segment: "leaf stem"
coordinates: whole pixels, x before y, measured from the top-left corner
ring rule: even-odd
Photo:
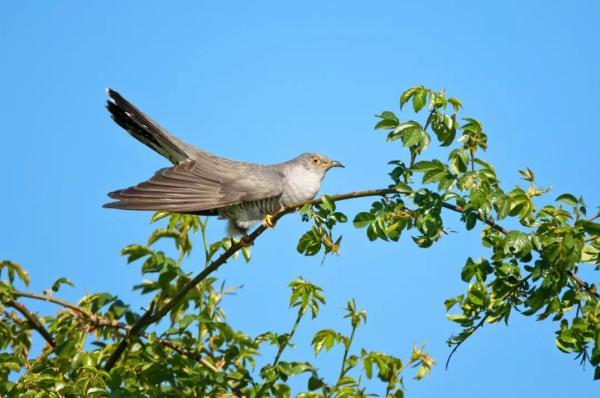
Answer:
[[[345,345],[345,348],[342,361],[342,364],[339,377],[338,378],[338,384],[345,375],[346,373],[350,368],[346,367],[346,363],[350,347],[353,341],[354,337],[357,327],[358,326],[353,324],[352,329],[347,345]]]
[[[281,356],[283,352],[289,345],[289,343],[292,339],[303,316],[305,312],[301,308],[298,312],[296,319],[290,332],[284,343],[279,345],[278,351],[271,366],[274,367],[278,364]],[[264,393],[272,384],[272,382],[267,382],[262,385],[257,394],[257,397],[262,397]]]

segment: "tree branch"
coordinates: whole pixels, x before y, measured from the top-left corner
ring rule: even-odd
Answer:
[[[158,322],[183,300],[188,293],[198,284],[223,265],[232,256],[245,245],[252,245],[259,236],[266,231],[267,227],[260,225],[250,234],[241,239],[239,242],[235,243],[207,266],[174,295],[173,297],[155,312],[148,311],[134,323],[128,333],[121,341],[113,353],[107,360],[104,367],[104,371],[110,371],[131,342],[151,324]],[[371,196],[382,196],[398,192],[392,188],[381,189],[364,191],[360,191],[330,196],[333,201],[339,201]],[[307,204],[313,205],[321,203],[321,199],[316,199],[307,202],[289,206],[281,210],[272,217],[272,221],[276,222],[285,215],[293,212]]]
[[[494,229],[505,235],[509,234],[507,230],[501,226],[497,224],[490,218],[485,218],[478,214],[478,219],[482,222]],[[461,214],[466,211],[461,207],[447,202],[443,202],[441,206],[445,208]]]
[[[183,300],[192,289],[223,265],[239,250],[246,245],[252,245],[257,238],[268,229],[264,225],[260,225],[251,234],[246,236],[239,242],[235,243],[207,266],[191,280],[168,301],[155,311],[153,303],[149,309],[132,325],[127,325],[114,320],[99,317],[83,308],[52,296],[16,291],[12,293],[16,296],[51,302],[64,307],[70,309],[96,326],[106,326],[124,330],[127,332],[122,338],[116,349],[107,360],[103,368],[107,371],[111,370],[132,341],[139,337],[149,337],[143,330],[150,325],[158,322]],[[333,201],[340,201],[364,197],[381,196],[399,193],[393,188],[376,189],[339,194],[330,196]],[[184,355],[201,362],[208,367],[216,371],[218,370],[214,366],[194,352],[187,350],[168,340],[159,339],[160,343]],[[308,204],[313,205],[321,203],[322,199],[315,199],[300,204],[289,206],[281,210],[271,218],[274,222]],[[570,278],[582,288],[599,298],[599,294],[595,291],[595,286],[581,280],[572,271],[566,271]],[[490,219],[478,215],[479,220],[504,235],[508,234],[507,230]],[[36,327],[49,344],[55,341],[39,321],[35,324],[24,313],[20,311]],[[462,207],[444,201],[441,205],[445,208],[461,214],[465,211]]]
[[[576,274],[569,270],[565,272],[578,286],[593,295],[597,298],[600,298],[600,294],[596,290],[595,286],[588,283],[580,279]],[[490,218],[484,218],[478,214],[478,219],[487,225],[506,236],[510,232],[503,227],[497,224]],[[458,213],[464,213],[465,210],[461,207],[447,202],[443,202],[442,205],[443,207]]]
[[[48,331],[43,325],[37,316],[29,311],[23,304],[13,299],[11,299],[6,301],[6,305],[11,307],[15,309],[23,315],[31,325],[33,329],[35,329],[53,349],[56,347],[56,341]]]
[[[149,324],[157,323],[185,298],[185,297],[194,287],[205,279],[223,265],[232,256],[245,245],[252,245],[257,238],[267,230],[267,226],[261,225],[250,234],[242,238],[239,242],[235,243],[207,266],[191,280],[181,289],[167,302],[153,313],[152,308],[148,311],[133,324],[127,334],[121,341],[113,353],[106,362],[104,368],[105,371],[110,371],[131,342],[141,334]],[[377,196],[384,196],[390,194],[399,194],[394,188],[378,189],[352,192],[343,194],[334,195],[330,196],[333,201],[340,201],[364,197]],[[316,199],[286,207],[278,212],[272,217],[272,221],[276,222],[284,216],[291,213],[308,204],[313,205],[321,203],[322,199]],[[509,232],[491,220],[478,215],[479,219],[486,224],[505,235]],[[462,214],[464,210],[462,207],[445,202],[443,202],[443,207]],[[588,285],[584,283],[582,287]]]
[[[121,322],[103,317],[90,312],[86,309],[69,302],[47,295],[18,291],[11,291],[12,296],[28,298],[36,300],[50,302],[58,305],[73,311],[74,315],[88,322],[95,327],[108,327],[122,330],[129,332],[131,326]],[[220,370],[196,352],[192,351],[180,346],[172,341],[160,338],[155,338],[159,343],[181,354],[202,364],[215,372]],[[140,336],[149,339],[149,335],[141,332]],[[118,333],[123,337],[122,333]]]

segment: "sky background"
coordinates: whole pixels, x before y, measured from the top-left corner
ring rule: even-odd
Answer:
[[[387,186],[388,160],[406,156],[399,143],[385,144],[384,133],[373,131],[374,114],[386,109],[398,111],[398,97],[405,88],[422,84],[460,98],[465,106],[463,114],[481,119],[490,140],[485,159],[494,164],[507,190],[520,183],[517,169],[527,166],[535,171],[539,186],[553,185],[552,198],[565,191],[583,195],[591,207],[600,204],[598,189],[598,93],[600,89],[597,18],[600,13],[598,2],[535,1],[467,2],[433,0],[425,2],[304,1],[291,5],[280,2],[24,1],[0,3],[2,154],[2,219],[0,257],[18,261],[30,271],[33,291],[42,291],[60,276],[69,276],[77,288],[64,288],[63,297],[74,300],[89,292],[109,291],[140,307],[148,301],[130,290],[141,278],[139,265],[126,266],[118,251],[127,244],[144,241],[151,230],[148,213],[101,209],[107,192],[142,181],[169,163],[115,126],[104,109],[105,87],[115,88],[175,135],[213,153],[236,159],[265,163],[281,162],[306,151],[317,151],[346,163],[347,169],[334,169],[327,177],[321,191],[331,194]],[[308,343],[314,331],[327,327],[348,331],[342,307],[352,296],[368,314],[368,324],[357,333],[356,346],[407,357],[413,344],[427,343],[427,350],[439,363],[428,380],[406,383],[408,397],[471,396],[550,396],[598,394],[591,369],[582,370],[573,358],[558,351],[553,343],[556,324],[513,315],[510,326],[486,326],[460,348],[447,372],[442,368],[449,351],[445,340],[460,329],[445,319],[444,299],[464,292],[459,273],[466,258],[489,254],[480,245],[478,231],[466,232],[453,214],[447,214],[450,227],[457,230],[428,250],[418,249],[406,235],[400,243],[368,242],[364,233],[348,224],[337,230],[345,235],[340,257],[329,257],[322,266],[320,256],[305,259],[295,251],[297,239],[306,228],[298,216],[288,216],[256,242],[251,263],[231,262],[217,273],[229,286],[244,285],[242,291],[224,301],[230,323],[252,336],[267,330],[288,331],[295,315],[287,308],[288,282],[300,275],[324,288],[328,303],[317,320],[301,323],[296,349],[286,353],[285,359],[314,359]],[[338,373],[341,351],[336,349],[314,360],[330,380]],[[370,207],[370,199],[340,203],[339,207],[351,216]],[[210,221],[211,237],[220,239],[225,229],[223,221]],[[187,270],[199,270],[200,259],[191,257]],[[434,147],[430,156],[445,153]]]

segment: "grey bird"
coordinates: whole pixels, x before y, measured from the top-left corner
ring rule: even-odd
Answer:
[[[164,211],[189,214],[218,216],[229,220],[228,232],[232,235],[245,234],[250,227],[261,222],[270,227],[274,226],[271,216],[283,208],[313,199],[318,191],[326,172],[334,167],[344,167],[341,163],[316,153],[305,153],[285,162],[269,165],[264,165],[231,160],[211,154],[195,147],[173,136],[110,87],[107,91],[109,98],[106,106],[114,121],[135,138],[169,160],[174,166],[160,169],[148,180],[131,187],[115,191],[107,195],[114,200],[103,207],[131,210]]]

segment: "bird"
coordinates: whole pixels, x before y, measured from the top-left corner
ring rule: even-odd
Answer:
[[[108,87],[106,107],[114,121],[132,136],[171,162],[172,166],[159,169],[151,178],[134,186],[107,193],[113,201],[102,205],[106,208],[134,210],[159,211],[217,217],[228,220],[227,232],[231,236],[246,236],[249,228],[262,222],[265,227],[274,227],[273,215],[284,208],[314,199],[326,174],[330,169],[345,166],[339,162],[317,153],[304,153],[290,160],[275,164],[266,165],[239,161],[217,156],[189,144],[169,133],[116,91]]]

